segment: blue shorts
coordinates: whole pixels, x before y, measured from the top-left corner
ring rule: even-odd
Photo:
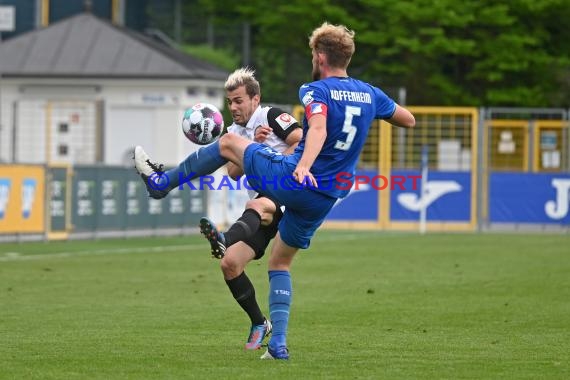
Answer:
[[[317,229],[323,222],[335,203],[336,199],[301,185],[294,180],[292,174],[297,164],[298,156],[292,155],[285,156],[265,145],[254,143],[247,147],[244,154],[244,170],[249,184],[258,192],[276,200],[286,208],[278,228],[282,239],[288,246],[305,249],[309,247],[311,239]]]

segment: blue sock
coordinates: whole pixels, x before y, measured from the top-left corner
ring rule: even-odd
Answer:
[[[273,326],[273,331],[269,343],[272,348],[276,348],[282,346],[286,346],[286,339],[291,301],[292,293],[292,285],[290,271],[269,271],[269,280],[270,284],[269,299],[270,318]]]
[[[210,145],[199,149],[198,151],[191,154],[175,168],[166,171],[165,173],[168,177],[169,181],[169,190],[173,189],[195,178],[212,173],[228,162],[227,160],[220,155],[219,142],[218,140]]]

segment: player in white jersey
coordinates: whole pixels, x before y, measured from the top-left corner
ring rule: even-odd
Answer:
[[[250,190],[250,199],[243,214],[223,235],[225,241],[220,241],[214,224],[208,218],[202,218],[200,222],[201,231],[211,244],[213,256],[221,259],[220,265],[225,280],[234,297],[250,318],[252,326],[245,349],[259,349],[263,341],[271,332],[271,324],[263,315],[256,300],[254,287],[244,271],[247,264],[262,257],[269,242],[276,235],[278,223],[282,215],[280,205],[275,201]],[[233,124],[228,127],[228,132],[239,135],[253,141],[261,142],[284,154],[292,153],[302,138],[302,130],[296,120],[290,115],[275,107],[261,107],[260,102],[260,87],[252,70],[245,68],[237,70],[229,76],[225,84],[227,103],[232,114]],[[227,167],[229,175],[234,178],[243,175],[243,171],[236,165],[228,162]]]
[[[234,297],[250,318],[252,325],[245,349],[259,349],[263,341],[271,332],[271,324],[262,313],[256,300],[254,287],[244,271],[249,262],[262,257],[269,242],[276,234],[279,221],[282,215],[282,210],[276,202],[250,190],[250,199],[243,214],[229,229],[224,235],[224,241],[218,239],[217,229],[211,221],[204,217],[200,222],[201,232],[210,240],[213,256],[221,259],[220,265],[225,281]],[[283,154],[288,154],[294,151],[302,136],[302,130],[297,121],[289,114],[276,107],[264,107],[260,105],[261,91],[252,69],[241,68],[231,74],[225,84],[227,102],[232,115],[233,124],[228,127],[228,132],[241,136],[249,140],[263,143]],[[135,165],[143,180],[151,197],[157,199],[163,198],[173,189],[180,186],[182,180],[186,181],[212,172],[226,162],[208,159],[211,150],[218,149],[215,143],[190,155],[174,169],[163,172],[162,166],[152,162],[141,147],[136,147],[134,157]],[[228,162],[227,167],[229,175],[234,178],[243,175],[243,171],[236,165]]]

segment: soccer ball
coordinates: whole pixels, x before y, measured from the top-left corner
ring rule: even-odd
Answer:
[[[192,142],[201,145],[207,145],[217,140],[220,136],[223,130],[224,124],[223,117],[220,111],[214,105],[206,103],[197,103],[197,104],[186,110],[183,117],[182,124],[182,129],[185,136]]]

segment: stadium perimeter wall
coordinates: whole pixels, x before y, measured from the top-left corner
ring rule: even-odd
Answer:
[[[14,165],[0,165],[0,241],[50,239],[68,239],[141,236],[196,233],[199,218],[206,213],[206,191],[172,191],[166,200],[156,200],[148,198],[144,184],[132,168],[101,166],[66,166]]]
[[[356,174],[361,176],[363,184],[354,187],[348,197],[336,204],[325,224],[325,228],[344,228],[394,230],[419,230],[421,214],[425,210],[425,229],[429,231],[485,231],[506,230],[570,232],[570,146],[569,111],[564,109],[443,107],[409,107],[416,117],[416,128],[409,130],[394,128],[382,120],[372,127]],[[423,186],[414,186],[412,179],[423,175],[425,182]],[[301,120],[303,110],[299,106],[293,113]],[[422,157],[426,164],[423,172]]]
[[[357,173],[359,180],[348,197],[336,204],[323,228],[343,228],[411,231],[420,229],[420,216],[424,211],[426,231],[484,231],[505,230],[570,232],[570,133],[568,111],[555,109],[464,108],[451,107],[410,107],[416,117],[417,125],[413,130],[394,128],[382,121],[372,127]],[[206,214],[223,224],[229,224],[238,216],[245,201],[244,190],[228,190],[227,186],[211,191],[194,182],[196,190],[175,190],[164,200],[148,199],[143,183],[132,168],[94,165],[51,165],[1,164],[0,169],[0,241],[36,239],[65,239],[196,233],[199,218]],[[296,118],[303,115],[296,109]]]

